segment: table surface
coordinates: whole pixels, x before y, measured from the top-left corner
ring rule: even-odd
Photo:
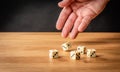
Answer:
[[[70,72],[68,71],[78,72],[82,71],[86,72],[90,71],[88,72],[120,72],[120,33],[104,33],[100,32],[100,33],[95,32],[95,33],[90,32],[79,33],[78,37],[76,39],[72,40],[68,38],[65,38],[67,39],[61,37],[59,32],[1,32],[0,35],[0,72],[51,72],[55,71],[60,72]],[[81,59],[79,60],[71,60],[69,56],[69,52],[64,52],[61,47],[61,44],[68,41],[71,42],[72,46],[71,50],[75,50],[78,45],[83,45],[87,47],[88,48],[94,48],[96,49],[97,57],[95,58],[87,58],[86,55],[81,55]],[[55,49],[59,50],[59,54],[60,58],[56,59],[50,59],[48,54],[50,49]]]

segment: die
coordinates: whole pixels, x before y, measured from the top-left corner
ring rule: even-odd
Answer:
[[[71,46],[70,42],[65,42],[67,43],[63,43],[61,46],[64,51],[68,51],[69,50]]]
[[[78,46],[77,48],[77,52],[78,50],[81,54],[85,54],[86,52],[86,47],[84,46]]]
[[[70,54],[70,58],[74,60],[79,60],[80,58],[80,52],[78,51],[71,51]]]
[[[94,49],[87,49],[87,57],[96,57],[96,50]]]
[[[49,58],[53,58],[54,59],[59,57],[58,52],[58,50],[49,50]]]

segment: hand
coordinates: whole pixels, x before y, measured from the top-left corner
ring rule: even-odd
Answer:
[[[60,2],[59,1],[58,5],[63,8],[59,16],[58,20],[56,24],[56,28],[59,30],[63,29],[62,30],[62,37],[66,38],[69,34],[70,32],[70,38],[72,39],[76,38],[76,37],[79,32],[83,32],[87,27],[91,21],[93,19],[102,12],[106,5],[109,0],[64,0]]]

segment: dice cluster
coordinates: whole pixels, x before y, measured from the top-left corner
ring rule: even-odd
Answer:
[[[84,46],[79,45],[76,50],[72,51],[70,51],[70,58],[74,60],[79,60],[81,55],[84,54],[88,53],[87,54],[87,58],[88,57],[92,58],[90,57],[96,57],[96,50],[94,49],[86,49],[86,47]],[[59,54],[58,50],[49,50],[49,57],[55,59],[55,58],[59,58],[58,52]],[[61,46],[64,51],[69,51],[71,47],[71,43],[70,42],[65,42],[67,43],[63,43]]]

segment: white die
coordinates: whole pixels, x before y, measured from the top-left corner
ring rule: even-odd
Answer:
[[[71,51],[70,54],[70,58],[74,60],[79,60],[80,58],[80,52],[76,51]]]
[[[96,57],[96,50],[94,49],[87,49],[87,57]]]
[[[68,42],[65,43],[61,45],[61,46],[64,51],[68,51],[71,46],[72,45]]]
[[[86,47],[84,46],[78,46],[77,48],[77,52],[78,50],[81,54],[85,54],[86,50]]]
[[[49,50],[49,58],[58,58],[59,57],[58,54],[58,50]]]

